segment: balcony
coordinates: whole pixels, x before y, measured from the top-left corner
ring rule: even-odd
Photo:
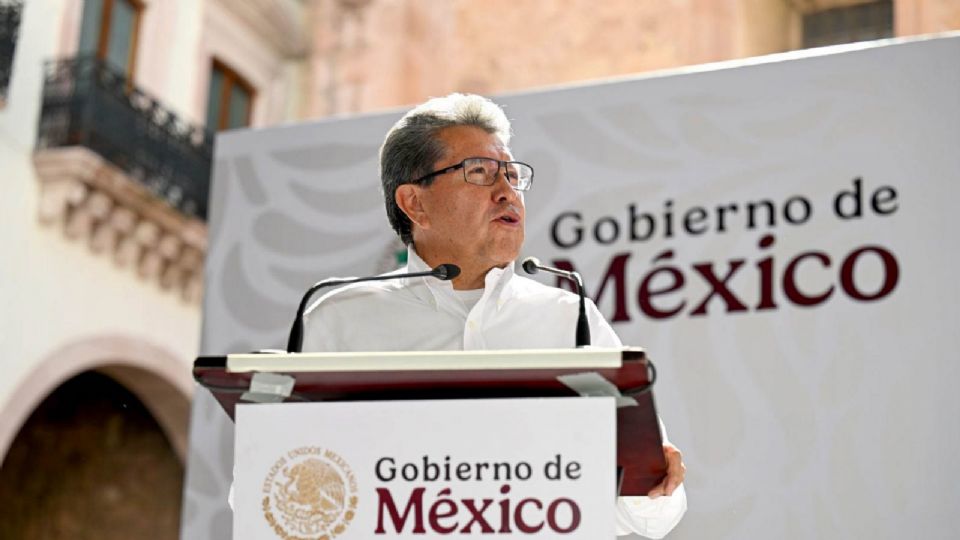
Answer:
[[[17,41],[22,10],[22,1],[9,2],[0,0],[0,105],[5,102],[12,72],[12,67],[15,49]]]
[[[95,57],[78,57],[73,59],[51,62],[45,66],[45,84],[38,138],[38,149],[79,146],[92,150],[117,167],[156,196],[183,213],[205,220],[212,155],[212,135],[203,128],[189,125],[153,98],[133,86],[121,73]]]
[[[206,249],[206,220],[213,136],[203,128],[189,124],[140,89],[106,63],[94,57],[80,57],[46,63],[45,80],[34,163],[41,183],[40,220],[44,223],[62,223],[67,237],[87,240],[95,253],[111,252],[119,266],[134,265],[142,278],[156,279],[163,288],[178,288],[187,300],[199,299],[202,259]]]

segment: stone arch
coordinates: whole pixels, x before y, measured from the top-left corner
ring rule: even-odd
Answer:
[[[179,358],[164,348],[139,339],[121,335],[105,335],[82,339],[65,345],[49,353],[18,385],[3,408],[4,414],[0,416],[0,463],[28,417],[49,394],[70,378],[86,371],[95,371],[107,375],[125,387],[141,401],[160,426],[181,462],[185,463],[188,438],[189,412],[194,383],[191,374],[191,359]]]

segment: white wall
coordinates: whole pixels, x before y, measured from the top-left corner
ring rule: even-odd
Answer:
[[[72,368],[84,368],[84,362],[58,362],[56,352],[86,343],[105,343],[103,361],[138,366],[167,381],[186,398],[193,390],[190,369],[197,350],[200,322],[198,306],[184,302],[175,291],[164,291],[155,283],[139,279],[132,268],[118,269],[109,255],[94,255],[83,240],[69,241],[58,226],[40,226],[37,216],[40,186],[31,160],[42,93],[42,61],[56,55],[62,18],[68,6],[77,3],[31,0],[25,7],[7,105],[0,112],[0,170],[4,171],[0,201],[0,244],[4,250],[0,269],[0,368],[4,375],[0,380],[0,458],[31,408],[23,400],[37,402],[63,377],[69,376]],[[113,358],[109,343],[139,343],[143,347],[121,347],[126,357]],[[17,396],[17,403],[9,403],[12,396]]]

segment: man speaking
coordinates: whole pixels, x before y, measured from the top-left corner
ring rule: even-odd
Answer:
[[[510,124],[501,108],[482,96],[454,94],[432,99],[408,112],[388,133],[380,152],[381,183],[389,222],[408,248],[408,266],[396,273],[427,271],[444,263],[459,266],[460,274],[449,282],[423,277],[353,284],[328,293],[313,305],[306,315],[303,351],[341,351],[464,350],[572,347],[578,315],[578,296],[514,274],[514,262],[524,242],[524,192],[532,187],[535,173],[531,165],[515,160],[509,149]],[[664,439],[664,451],[668,469],[665,479],[645,497],[620,497],[617,510],[619,534],[637,533],[652,538],[661,538],[675,526],[687,507],[683,488],[684,468],[679,450]],[[587,317],[593,344],[606,347],[620,347],[619,339],[591,301],[587,303]]]

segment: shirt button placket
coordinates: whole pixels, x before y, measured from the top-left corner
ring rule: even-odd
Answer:
[[[464,336],[465,348],[467,350],[475,350],[484,349],[483,342],[480,332],[480,324],[474,319],[468,319],[465,328]]]

